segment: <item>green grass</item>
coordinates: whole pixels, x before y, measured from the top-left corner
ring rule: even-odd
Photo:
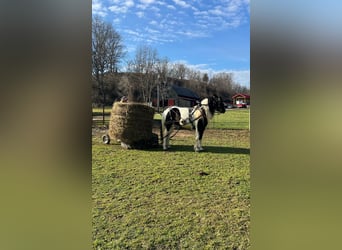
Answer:
[[[93,159],[92,185],[93,219],[93,249],[247,249],[249,245],[250,202],[249,147],[249,130],[221,130],[207,129],[204,134],[203,143],[206,151],[199,153],[193,151],[194,131],[182,130],[171,140],[172,150],[165,152],[160,148],[148,150],[126,150],[116,143],[105,145],[101,142],[101,135],[105,133],[93,131],[92,147]],[[201,175],[204,171],[207,175]]]
[[[249,129],[249,121],[250,109],[229,109],[223,114],[215,114],[215,115],[208,125],[208,128],[221,129]],[[105,125],[109,125],[110,113],[111,109],[107,108],[105,112],[109,111],[108,112],[108,113],[105,117]],[[102,125],[102,118],[101,114],[97,117],[101,119],[99,120],[93,121],[93,124],[98,125]],[[155,113],[154,118],[154,119],[161,120],[161,116],[159,113]],[[97,114],[98,110],[97,109],[93,109],[93,115]],[[186,128],[190,128],[189,124]],[[102,108],[101,111],[102,113]]]
[[[208,128],[223,129],[249,129],[249,121],[250,109],[229,109],[223,114],[215,114],[215,115],[208,125]]]

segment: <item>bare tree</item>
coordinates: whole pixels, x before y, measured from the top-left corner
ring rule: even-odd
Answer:
[[[247,94],[251,94],[250,93],[249,87],[248,89],[246,86],[243,86],[237,83],[234,83],[232,87],[233,93]]]
[[[200,70],[196,70],[191,68],[186,68],[186,75],[188,80],[192,80],[200,82],[202,79],[202,75]]]
[[[157,102],[158,112],[159,110],[159,102],[161,98],[163,108],[164,106],[164,102],[166,99],[168,85],[169,67],[169,59],[167,58],[162,58],[164,59],[159,59],[156,65],[156,70],[158,75],[157,90],[157,94],[159,98],[156,99],[158,99]]]
[[[212,78],[210,79],[209,84],[216,93],[226,98],[230,97],[230,95],[232,95],[233,82],[231,73],[222,72],[220,73],[214,74]]]
[[[172,67],[170,72],[171,76],[171,77],[176,78],[181,80],[185,79],[187,67],[183,64],[179,63],[175,63]]]
[[[131,75],[136,79],[131,79],[138,85],[137,87],[140,91],[142,98],[144,102],[151,102],[152,96],[152,92],[153,88],[157,85],[158,76],[157,72],[158,54],[157,50],[149,46],[145,45],[140,45],[136,51],[135,58],[128,63],[128,70],[135,74]]]
[[[103,125],[104,123],[104,111],[106,100],[106,81],[105,74],[117,72],[119,62],[125,56],[124,48],[121,37],[114,29],[110,24],[103,21],[98,17],[94,17],[92,21],[92,72],[93,76],[98,84],[98,89],[102,98],[102,111]]]

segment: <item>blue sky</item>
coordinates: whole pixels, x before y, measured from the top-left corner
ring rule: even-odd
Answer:
[[[250,87],[250,16],[249,0],[169,0],[165,1],[151,0],[92,0],[92,9],[93,15],[99,15],[107,22],[112,23],[115,30],[119,32],[127,49],[129,58],[133,56],[138,45],[147,44],[157,49],[159,56],[169,58],[171,62],[180,62],[198,70],[212,74],[220,72],[231,72],[235,81],[244,86]]]

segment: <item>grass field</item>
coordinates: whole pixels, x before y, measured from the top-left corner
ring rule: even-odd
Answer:
[[[181,130],[171,142],[172,150],[165,152],[160,148],[145,150],[126,150],[116,143],[106,145],[102,143],[101,136],[105,131],[93,129],[92,149],[93,157],[92,199],[93,205],[93,249],[246,249],[250,246],[249,239],[250,207],[249,133],[242,125],[241,130],[209,129],[205,131],[203,142],[206,151],[199,153],[193,152],[194,132],[189,130]],[[247,117],[244,110],[240,116],[236,113],[236,124],[245,124],[242,117]],[[229,112],[223,115],[233,114]]]
[[[249,119],[250,109],[228,109],[225,114],[216,114],[213,119],[209,122],[208,128],[223,129],[249,129]],[[93,117],[97,117],[98,120],[92,122],[95,125],[102,125],[102,108],[93,108]],[[111,107],[106,107],[105,112],[105,125],[108,125],[110,117]],[[153,119],[161,119],[161,114],[156,113]]]

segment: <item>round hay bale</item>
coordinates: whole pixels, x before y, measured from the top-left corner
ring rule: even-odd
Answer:
[[[144,104],[140,103],[129,103],[115,102],[112,109],[110,121],[109,126],[109,135],[111,138],[119,140],[123,143],[129,146],[128,148],[143,148],[149,145],[152,135],[153,118],[154,114],[154,109]]]

